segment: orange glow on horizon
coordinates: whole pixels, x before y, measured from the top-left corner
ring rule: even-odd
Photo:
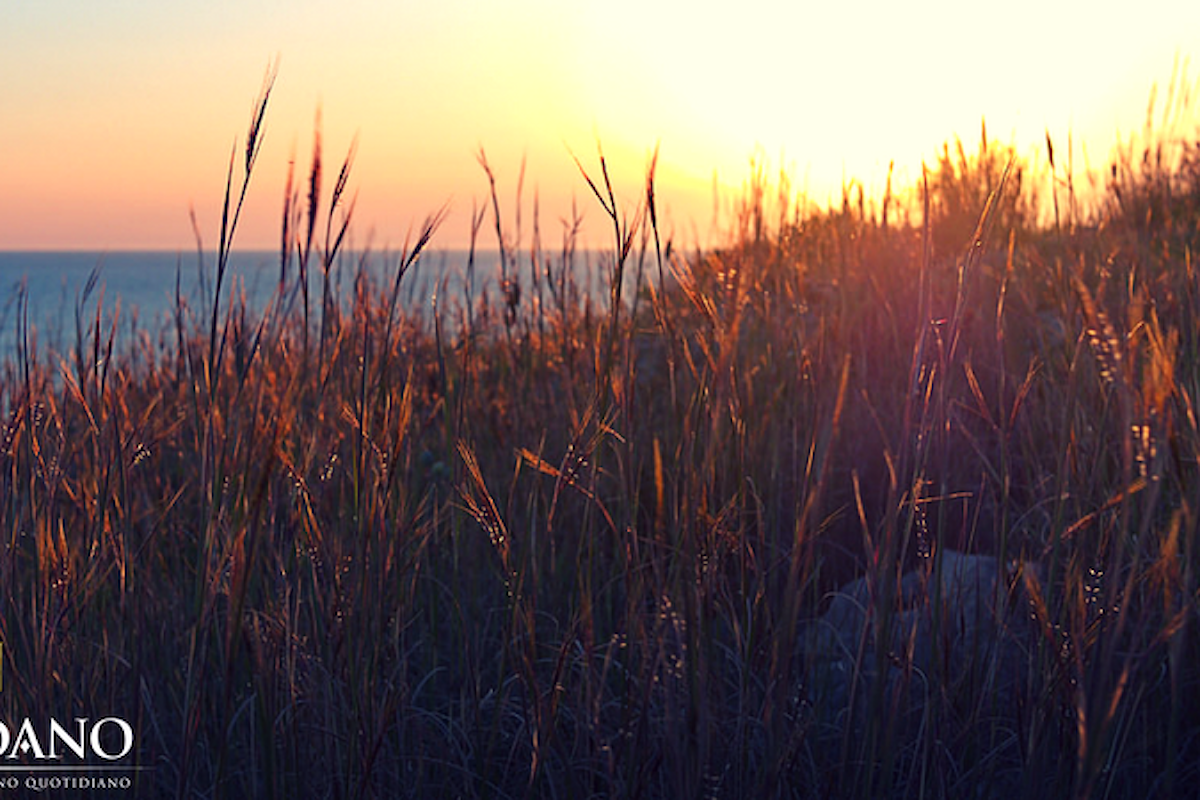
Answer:
[[[739,7],[620,0],[586,8],[539,0],[496,6],[459,0],[419,9],[390,9],[367,3],[340,6],[308,0],[278,15],[233,4],[181,11],[140,0],[103,12],[55,0],[11,11],[0,35],[0,73],[5,77],[8,118],[0,133],[0,249],[187,249],[194,248],[188,209],[194,207],[207,243],[215,243],[229,149],[244,137],[251,104],[266,63],[279,54],[279,75],[267,114],[266,137],[237,243],[244,248],[275,248],[288,161],[303,175],[311,157],[313,117],[321,108],[327,189],[352,140],[360,140],[350,190],[357,193],[356,238],[394,248],[430,214],[447,205],[451,213],[433,244],[444,249],[466,245],[472,206],[487,204],[487,182],[475,159],[482,147],[496,174],[506,225],[515,226],[518,174],[525,161],[521,234],[527,246],[537,194],[543,243],[554,247],[573,201],[588,222],[587,244],[607,246],[607,227],[572,158],[597,171],[596,144],[602,145],[622,201],[631,213],[640,199],[648,157],[659,146],[658,196],[671,231],[690,243],[707,244],[714,213],[714,184],[726,204],[737,195],[755,156],[771,175],[785,168],[794,188],[820,204],[835,198],[850,179],[878,196],[893,160],[897,187],[913,184],[944,142],[958,134],[972,147],[984,117],[991,137],[1036,158],[1048,129],[1059,143],[1074,135],[1077,167],[1103,165],[1117,135],[1140,131],[1152,83],[1164,91],[1174,57],[1200,51],[1200,11],[1163,0],[1162,7],[1109,14],[1093,5],[1016,3],[966,19],[962,5],[930,0],[913,6],[789,7],[755,1]]]

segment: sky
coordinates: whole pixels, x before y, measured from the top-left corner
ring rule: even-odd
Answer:
[[[398,249],[430,213],[447,210],[434,244],[449,249],[467,244],[473,208],[488,204],[488,181],[477,159],[482,149],[495,175],[503,224],[510,241],[527,247],[536,214],[543,243],[555,247],[571,218],[583,216],[585,244],[606,244],[604,218],[574,160],[596,173],[602,148],[622,208],[635,211],[651,154],[658,148],[657,196],[666,233],[699,246],[710,244],[757,162],[771,175],[785,170],[793,188],[818,204],[837,198],[850,179],[879,194],[893,161],[897,186],[909,185],[954,135],[973,145],[985,117],[990,135],[1029,156],[1042,153],[1047,130],[1061,155],[1069,132],[1076,144],[1076,163],[1104,164],[1117,138],[1140,132],[1153,85],[1163,94],[1176,63],[1200,57],[1200,3],[1179,0],[965,3],[960,0],[763,2],[510,0],[506,2],[375,0],[11,0],[0,7],[0,249],[194,250],[192,210],[205,246],[215,246],[229,153],[244,144],[254,100],[271,64],[277,73],[268,107],[263,143],[236,242],[242,248],[277,248],[288,163],[307,171],[319,113],[327,186],[351,147],[356,147],[349,192],[356,196],[353,233],[357,244]],[[488,217],[481,246],[494,245],[494,222]]]

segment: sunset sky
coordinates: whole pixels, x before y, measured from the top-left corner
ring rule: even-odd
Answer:
[[[194,207],[207,245],[216,241],[225,170],[231,147],[243,142],[252,104],[268,65],[278,59],[278,76],[268,110],[265,141],[238,244],[243,248],[276,247],[286,167],[293,154],[303,170],[310,157],[316,111],[321,108],[326,163],[334,170],[356,136],[358,148],[351,186],[358,194],[357,241],[396,247],[426,215],[448,204],[450,215],[435,245],[464,245],[473,202],[484,203],[488,186],[475,154],[485,148],[511,225],[520,165],[526,159],[524,232],[527,243],[534,192],[539,195],[542,237],[555,242],[574,199],[588,222],[588,239],[603,244],[600,212],[572,162],[572,153],[593,167],[598,140],[614,170],[620,197],[633,207],[650,153],[660,146],[659,194],[675,235],[704,245],[713,221],[714,184],[726,200],[736,195],[756,154],[773,172],[787,168],[795,188],[822,203],[851,177],[878,191],[894,159],[900,184],[910,183],[955,133],[973,144],[985,115],[991,135],[1029,155],[1041,148],[1047,128],[1063,150],[1070,130],[1095,166],[1103,163],[1116,137],[1140,131],[1153,83],[1165,91],[1176,57],[1200,59],[1200,3],[1176,0],[970,3],[946,0],[769,3],[527,0],[499,3],[446,0],[425,3],[372,0],[209,0],[203,3],[154,0],[15,0],[0,9],[0,249],[191,249],[190,207]]]

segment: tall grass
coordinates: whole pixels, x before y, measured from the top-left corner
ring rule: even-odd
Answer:
[[[1188,702],[1200,678],[1195,637],[1200,286],[1194,262],[1200,205],[1188,105],[1115,155],[1106,192],[1088,208],[1047,136],[1050,175],[1041,175],[983,134],[977,152],[947,147],[916,188],[873,202],[848,189],[841,207],[814,209],[754,172],[726,243],[694,253],[660,231],[653,160],[637,207],[620,205],[604,159],[578,164],[612,233],[606,301],[577,287],[579,214],[563,223],[560,247],[544,247],[535,199],[531,242],[521,241],[522,192],[505,212],[503,182],[480,154],[504,276],[500,296],[439,293],[431,313],[399,303],[401,283],[435,235],[442,213],[431,215],[381,283],[341,249],[351,222],[351,153],[325,198],[319,137],[303,201],[292,175],[285,188],[278,293],[255,311],[224,281],[264,129],[270,78],[255,105],[240,165],[232,158],[211,297],[197,310],[178,298],[173,330],[116,348],[97,281],[78,297],[73,351],[46,352],[17,308],[19,350],[2,374],[0,616],[7,718],[122,714],[137,730],[138,795],[190,797],[736,797],[1187,796],[1196,779],[1200,721]],[[914,567],[936,575],[949,549],[989,554],[1014,565],[1016,616],[1028,624],[1015,685],[998,694],[987,676],[1008,668],[983,649],[960,664],[949,648],[925,671],[888,639],[902,574]],[[873,592],[845,693],[821,680],[808,630],[838,585],[864,574]],[[321,271],[322,302],[307,297],[312,263]],[[335,295],[339,270],[351,279],[351,296]],[[474,237],[484,231],[488,208],[473,213]],[[895,670],[898,682],[854,680]]]

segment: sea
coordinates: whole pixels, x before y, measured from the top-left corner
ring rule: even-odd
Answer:
[[[191,313],[207,315],[213,301],[217,266],[215,253],[131,251],[0,251],[0,362],[17,356],[21,342],[36,343],[39,354],[73,350],[80,329],[90,329],[99,314],[105,331],[114,330],[118,347],[145,333],[156,337],[173,325],[178,293]],[[471,260],[466,250],[429,250],[401,278],[399,301],[405,311],[431,324],[435,314],[453,313],[487,294],[493,304],[500,304],[501,262],[498,250],[478,251]],[[277,292],[281,274],[280,253],[267,251],[234,251],[222,282],[220,301],[227,308],[231,291],[244,298],[250,311],[262,310]],[[568,260],[558,256],[539,257],[538,272],[544,296],[546,262],[557,275],[564,262],[569,264],[578,302],[585,298],[607,303],[611,256],[596,251],[581,251]],[[364,270],[390,289],[399,268],[400,254],[383,252],[348,253],[340,254],[329,273],[334,297],[349,302],[357,275]],[[516,275],[526,299],[534,295],[532,260],[527,253],[508,258],[509,275]],[[315,257],[308,268],[311,303],[319,304],[322,277]],[[297,285],[298,268],[294,258],[282,271],[292,287]],[[632,289],[632,279],[625,283],[626,297]]]

